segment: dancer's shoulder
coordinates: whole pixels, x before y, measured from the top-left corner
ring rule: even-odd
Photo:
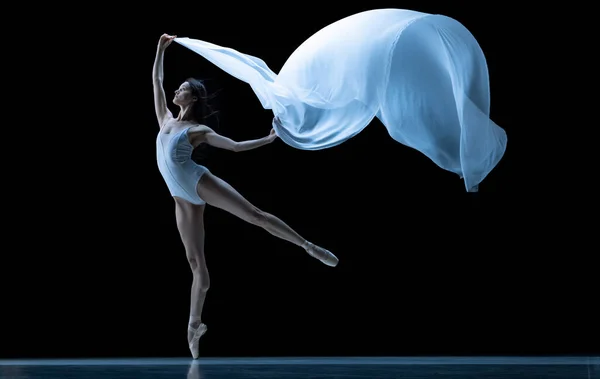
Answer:
[[[203,124],[198,124],[191,127],[190,128],[188,133],[197,135],[209,133],[214,131],[213,130],[207,126]]]

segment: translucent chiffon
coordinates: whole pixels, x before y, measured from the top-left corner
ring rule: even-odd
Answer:
[[[467,190],[475,188],[499,162],[505,152],[507,137],[505,131],[489,119],[490,102],[488,70],[484,55],[475,38],[463,25],[449,17],[399,9],[377,9],[351,15],[325,27],[303,42],[287,60],[278,74],[274,73],[262,59],[228,48],[192,38],[175,38],[176,42],[200,55],[231,75],[249,84],[265,109],[271,109],[282,125],[272,123],[278,135],[286,144],[299,149],[314,150],[334,147],[358,134],[377,116],[393,139],[424,154],[441,168],[458,174],[463,179]],[[391,161],[390,165],[406,163]]]

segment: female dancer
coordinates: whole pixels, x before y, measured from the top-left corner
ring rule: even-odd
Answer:
[[[209,278],[204,255],[204,238],[203,215],[206,203],[225,210],[248,222],[261,227],[270,233],[303,248],[308,254],[329,266],[336,267],[338,260],[331,252],[308,241],[278,218],[257,208],[248,201],[226,182],[212,174],[206,167],[196,164],[191,158],[193,149],[202,143],[236,152],[250,150],[270,143],[278,137],[273,129],[268,136],[255,140],[236,142],[215,132],[201,123],[207,115],[207,96],[205,88],[201,81],[191,78],[182,83],[175,93],[173,103],[181,109],[175,118],[167,107],[165,92],[163,88],[163,65],[164,51],[176,37],[164,34],[159,39],[153,70],[153,80],[155,109],[160,129],[156,140],[157,158],[159,169],[175,201],[177,227],[184,245],[193,276],[191,294],[190,317],[188,327],[188,343],[193,359],[199,358],[199,339],[206,332],[207,326],[201,322],[201,315],[207,291],[209,287]]]

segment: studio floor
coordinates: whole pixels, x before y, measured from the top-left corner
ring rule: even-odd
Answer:
[[[341,379],[345,378],[360,379],[495,379],[600,379],[600,357],[398,357],[284,358],[203,358],[196,360],[185,358],[96,359],[0,360],[0,378],[5,379],[139,379],[294,379],[298,378],[309,379]]]

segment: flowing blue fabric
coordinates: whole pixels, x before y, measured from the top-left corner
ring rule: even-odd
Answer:
[[[333,147],[357,135],[376,117],[384,124],[393,139],[426,155],[441,168],[458,174],[464,181],[467,191],[474,189],[498,163],[504,154],[507,140],[506,132],[489,119],[490,100],[488,71],[484,54],[474,37],[463,25],[449,17],[399,9],[377,9],[351,15],[323,28],[300,45],[287,60],[278,74],[274,73],[263,60],[229,48],[190,38],[175,38],[176,42],[195,52],[233,76],[249,84],[265,109],[271,109],[282,125],[273,123],[276,133],[287,144],[298,149],[315,150]]]

